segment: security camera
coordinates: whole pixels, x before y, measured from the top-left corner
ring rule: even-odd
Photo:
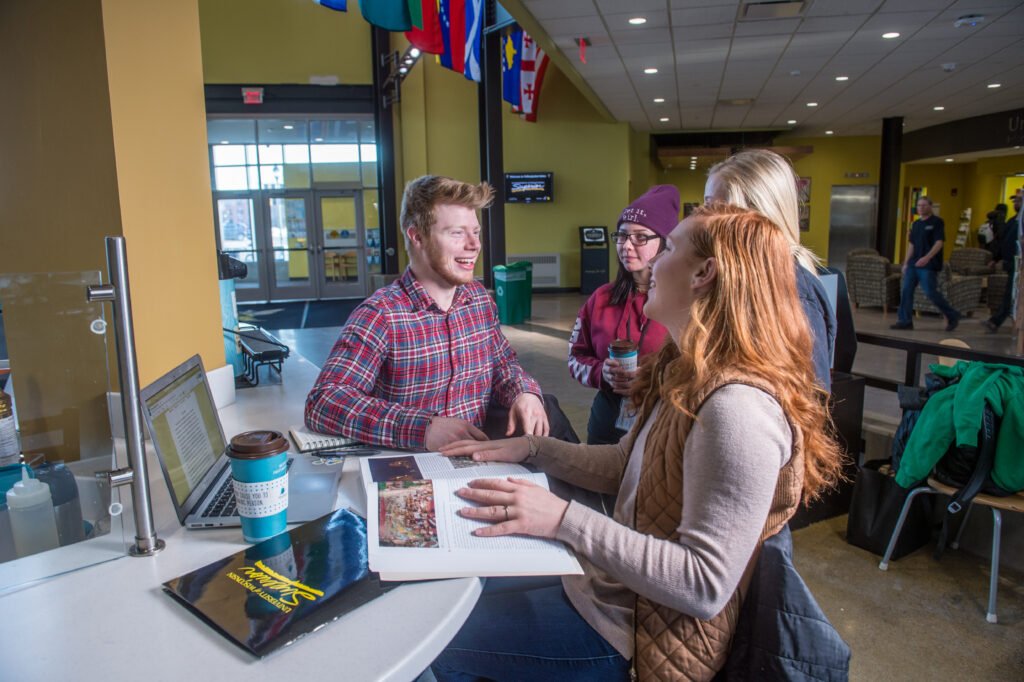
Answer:
[[[958,18],[954,22],[954,27],[959,28],[965,26],[974,27],[985,20],[984,15],[976,14],[970,14],[968,15],[964,15]]]

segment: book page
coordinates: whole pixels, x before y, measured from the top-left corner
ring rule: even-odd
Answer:
[[[458,511],[463,508],[476,505],[457,496],[455,492],[475,479],[486,477],[479,467],[441,471],[450,478],[422,478],[423,469],[437,463],[438,456],[408,456],[361,459],[367,498],[368,549],[371,569],[380,572],[383,579],[405,579],[462,576],[567,574],[581,572],[579,564],[563,544],[557,541],[517,535],[494,537],[481,537],[473,534],[473,530],[490,524],[464,517]],[[503,479],[510,475],[527,480],[547,489],[547,479],[544,474],[527,472],[525,468],[514,465],[518,471],[501,468],[492,469]]]
[[[475,462],[469,457],[446,457],[437,452],[416,454],[391,455],[361,459],[361,471],[364,482],[371,480],[375,482],[411,480],[444,479],[462,478],[467,481],[476,478],[519,476],[526,476],[531,472],[524,466],[512,463],[490,462]]]

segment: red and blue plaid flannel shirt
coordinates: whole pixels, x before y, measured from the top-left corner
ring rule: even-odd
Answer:
[[[305,420],[308,427],[323,433],[339,434],[367,443],[400,448],[423,449],[428,420],[435,415],[467,419],[478,427],[483,425],[492,393],[499,404],[508,408],[523,391],[541,395],[540,386],[520,367],[518,359],[500,330],[495,303],[477,281],[458,288],[449,311],[441,311],[408,268],[398,281],[375,292],[351,314],[306,401]]]

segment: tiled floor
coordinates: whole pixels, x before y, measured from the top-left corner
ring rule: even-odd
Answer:
[[[988,590],[988,545],[980,541],[982,556],[964,551],[947,551],[940,562],[933,559],[929,546],[893,563],[887,573],[877,570],[879,557],[845,543],[845,515],[794,532],[795,561],[800,572],[833,623],[852,648],[851,678],[855,680],[933,680],[937,677],[971,680],[1024,679],[1024,577],[1019,566],[1004,562],[1000,572],[998,624],[987,624],[985,618]],[[584,437],[592,392],[570,379],[566,365],[568,337],[584,297],[574,294],[534,296],[532,317],[528,323],[503,328],[524,367],[540,382],[544,390],[555,394],[580,435]],[[918,316],[914,331],[892,332],[887,328],[896,320],[894,311],[884,315],[880,309],[858,309],[854,314],[857,331],[868,331],[933,342],[955,337],[975,349],[1009,355],[1014,347],[1006,325],[998,334],[986,334],[977,320],[985,318],[982,308],[951,334],[944,331],[945,322],[937,316]],[[904,375],[904,353],[862,344],[858,350],[853,371],[897,379]],[[327,357],[339,328],[274,332],[296,352],[319,364]],[[895,422],[899,415],[894,395],[870,387],[866,396],[866,417]],[[1004,522],[1004,546],[1021,545],[1021,526]],[[971,522],[985,534],[991,530],[991,518],[979,513]],[[925,365],[936,358],[924,358]]]

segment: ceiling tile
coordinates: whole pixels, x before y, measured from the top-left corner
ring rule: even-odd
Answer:
[[[548,0],[523,0],[524,4],[531,15],[539,21],[558,18],[591,16],[595,14],[593,0],[559,0],[555,2]]]
[[[782,34],[792,34],[798,27],[801,21],[801,18],[787,18],[785,19],[780,19],[749,21],[740,21],[736,23],[734,35],[739,36],[773,35]]]
[[[665,12],[666,4],[664,0],[631,0],[627,3],[623,3],[621,0],[591,0],[596,3],[599,11],[605,14],[620,14],[624,12],[623,4],[628,4],[630,13],[630,16],[648,16],[649,13]],[[548,0],[551,2],[559,2],[562,0]]]
[[[850,14],[869,14],[875,12],[882,3],[882,0],[814,0],[807,12],[807,17],[832,16],[840,16]]]
[[[865,14],[852,15],[825,17],[811,17],[805,18],[798,28],[798,34],[820,32],[829,32],[854,31],[864,24],[871,15]]]
[[[593,33],[597,35],[607,35],[604,23],[597,15],[580,17],[551,19],[542,22],[542,27],[551,38],[583,36],[589,36]]]
[[[673,27],[688,28],[701,25],[721,23],[731,23],[736,19],[737,7],[733,6],[690,7],[685,9],[675,9],[671,11],[671,23]]]

